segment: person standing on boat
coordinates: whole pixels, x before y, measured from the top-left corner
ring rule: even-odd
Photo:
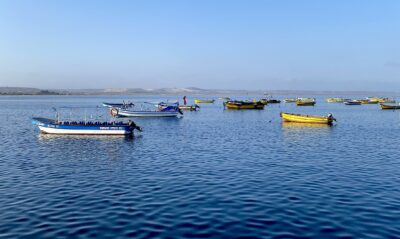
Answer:
[[[186,96],[183,97],[184,105],[188,104],[187,103],[186,98]]]

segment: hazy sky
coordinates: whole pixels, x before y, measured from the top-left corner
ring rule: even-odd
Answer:
[[[74,0],[56,1],[33,0],[29,1],[11,0],[0,0],[0,86],[25,86],[43,88],[134,88],[184,87],[193,86],[204,88],[251,89],[368,90],[400,90],[400,1],[369,0],[259,0],[226,1],[220,0],[159,0],[126,1]]]

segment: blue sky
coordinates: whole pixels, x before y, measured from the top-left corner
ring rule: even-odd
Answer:
[[[189,87],[239,89],[341,90],[400,90],[400,1],[311,0],[239,1],[209,0],[155,1],[151,0],[135,1],[68,0],[63,1],[41,0],[1,0],[0,8],[0,86],[24,86],[44,88],[130,88]]]

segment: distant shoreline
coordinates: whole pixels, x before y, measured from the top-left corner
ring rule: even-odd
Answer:
[[[155,95],[164,96],[181,96],[185,95],[190,96],[247,96],[245,95],[253,96],[278,95],[282,96],[285,95],[296,96],[313,95],[336,96],[340,97],[352,95],[367,96],[389,96],[391,97],[400,96],[400,92],[374,91],[324,91],[302,90],[231,90],[209,89],[203,89],[191,87],[189,88],[177,88],[145,89],[138,88],[132,89],[76,89],[66,90],[44,89],[17,87],[0,87],[0,96],[157,96]]]

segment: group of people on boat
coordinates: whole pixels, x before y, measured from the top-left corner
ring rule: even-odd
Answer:
[[[127,124],[122,121],[113,121],[109,122],[91,121],[59,121],[59,124],[62,125],[69,125],[73,126],[77,125],[102,126],[109,126],[107,125],[117,126]]]

